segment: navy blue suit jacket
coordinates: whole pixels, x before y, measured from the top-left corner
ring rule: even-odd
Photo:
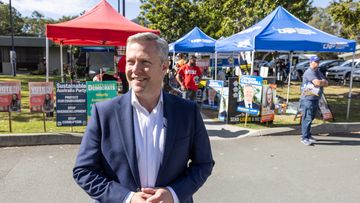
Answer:
[[[133,109],[131,103],[131,91],[126,94],[107,101],[98,103],[93,106],[92,115],[83,138],[73,172],[74,179],[90,196],[98,202],[107,203],[121,203],[130,191],[136,192],[140,187],[140,182],[137,161],[133,120]],[[180,202],[192,202],[192,196],[204,183],[211,173],[214,163],[212,156],[209,138],[201,117],[199,110],[195,103],[187,101],[163,92],[164,110],[165,148],[162,164],[159,170],[156,182],[156,187],[162,187],[171,186],[179,198]]]

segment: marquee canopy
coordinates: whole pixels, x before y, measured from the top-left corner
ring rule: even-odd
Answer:
[[[215,45],[215,51],[220,52],[230,52],[253,51],[304,51],[327,52],[355,52],[356,41],[340,38],[317,29],[303,22],[294,16],[281,6],[280,6],[258,23],[249,28],[231,36],[217,41]]]
[[[152,30],[141,26],[129,20],[121,15],[105,0],[101,0],[98,4],[84,14],[72,20],[65,22],[54,24],[46,24],[46,34],[47,38],[59,44],[84,45],[122,46],[124,46],[128,37],[134,34],[144,32],[152,32],[160,35],[160,32],[156,30]]]
[[[195,28],[185,35],[176,41],[170,44],[169,45],[169,51],[172,52],[210,52],[208,53],[214,52],[215,44],[216,40],[210,37],[203,32],[197,27],[195,27]]]

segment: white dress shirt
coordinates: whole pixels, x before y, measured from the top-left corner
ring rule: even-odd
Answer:
[[[133,118],[135,138],[137,160],[140,179],[140,183],[142,188],[149,187],[155,187],[156,182],[159,169],[163,159],[165,138],[163,116],[163,95],[161,91],[159,100],[157,104],[154,109],[150,112],[140,104],[134,92],[130,90],[132,95],[131,98],[131,102],[133,109]],[[166,188],[171,192],[174,202],[175,203],[179,202],[178,198],[176,194],[170,186]],[[126,203],[130,202],[131,198],[135,193],[131,191],[126,199]]]

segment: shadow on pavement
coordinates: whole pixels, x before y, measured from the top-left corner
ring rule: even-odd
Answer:
[[[234,132],[227,130],[223,128],[219,129],[221,130],[207,130],[209,136],[212,137],[230,138],[232,138],[239,137],[248,133],[250,132],[247,130],[239,130]]]
[[[343,134],[337,133],[330,133],[329,135],[325,136],[319,136],[316,145],[341,145],[356,146],[360,145],[360,135],[357,131],[356,133],[347,133]]]

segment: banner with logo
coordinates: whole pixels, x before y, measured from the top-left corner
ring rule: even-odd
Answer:
[[[56,126],[83,126],[87,125],[87,113],[86,90],[86,83],[56,83]]]
[[[20,112],[21,110],[21,82],[19,81],[15,81],[13,82],[0,82],[0,112]]]
[[[250,76],[246,75],[240,77],[239,94],[239,96],[237,106],[237,111],[247,113],[251,115],[259,115],[260,113],[262,85],[263,81],[262,77],[256,76]]]
[[[264,85],[263,88],[262,100],[261,115],[261,122],[265,122],[272,121],[274,120],[276,99],[276,84],[270,84],[268,85]]]
[[[111,99],[112,98],[117,96],[117,82],[115,81],[104,81],[102,82],[86,82],[87,102],[88,115],[90,116],[91,115],[92,105],[98,102]]]
[[[30,107],[30,112],[32,113],[49,112],[53,112],[54,110],[54,97],[53,82],[29,82],[29,87]]]

